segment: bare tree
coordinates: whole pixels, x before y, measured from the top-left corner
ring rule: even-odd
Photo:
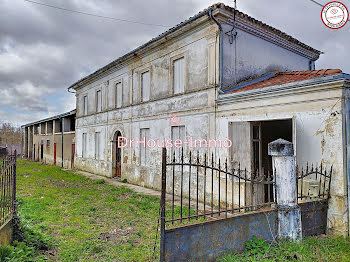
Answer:
[[[21,128],[11,123],[7,122],[0,122],[0,144],[21,144]]]

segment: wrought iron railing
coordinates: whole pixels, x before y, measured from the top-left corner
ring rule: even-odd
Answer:
[[[297,165],[296,170],[297,176],[298,196],[298,200],[307,200],[328,199],[330,196],[330,191],[331,181],[333,170],[333,166],[330,167],[330,169],[325,168],[321,162],[320,166],[311,164],[311,166],[307,163],[306,167],[299,168]]]
[[[0,227],[4,225],[12,216],[15,211],[16,205],[15,207],[16,195],[16,150],[14,155],[9,155],[4,158],[0,161]]]
[[[176,158],[174,151],[168,160],[167,151],[163,147],[162,164],[162,183],[161,206],[161,217],[164,223],[184,222],[185,220],[204,219],[210,219],[216,217],[226,218],[237,213],[255,211],[263,207],[270,206],[275,200],[274,191],[275,193],[272,172],[264,172],[264,170],[253,172],[249,172],[238,164],[236,168],[232,167],[226,159],[222,162],[220,158],[214,161],[214,155],[209,156],[205,153],[201,158],[198,152],[194,155],[191,151],[185,158],[183,150],[181,150]]]

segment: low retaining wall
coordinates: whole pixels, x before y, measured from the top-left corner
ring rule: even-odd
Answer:
[[[8,245],[12,242],[13,232],[13,226],[12,219],[10,219],[4,223],[0,228],[0,245],[4,246]]]
[[[200,223],[185,226],[178,228],[165,230],[165,234],[164,238],[165,242],[165,261],[209,261],[214,260],[228,251],[238,252],[244,250],[245,246],[245,242],[251,240],[254,235],[260,239],[271,240],[277,235],[277,212],[273,210],[248,213],[225,219],[218,219]]]

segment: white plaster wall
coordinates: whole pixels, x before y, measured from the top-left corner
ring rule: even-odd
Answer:
[[[279,46],[241,30],[237,28],[237,34],[236,43],[234,42],[230,45],[229,38],[225,33],[223,42],[224,46],[224,67],[223,71],[224,77],[224,81],[223,86],[231,85],[235,82],[239,82],[248,78],[253,78],[265,74],[269,72],[280,71],[309,70],[309,59]],[[224,32],[231,30],[233,26],[227,25],[223,25]]]

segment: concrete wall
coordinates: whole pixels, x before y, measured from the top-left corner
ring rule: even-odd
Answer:
[[[4,224],[0,227],[0,245],[4,246],[8,245],[12,242],[13,236],[13,226],[12,219],[10,219]]]
[[[244,250],[245,246],[245,242],[251,240],[254,235],[259,239],[263,239],[269,241],[273,240],[277,233],[276,222],[277,216],[275,211],[268,211],[264,212],[255,212],[225,219],[220,219],[199,223],[178,228],[165,230],[165,238],[164,236],[165,248],[164,253],[165,261],[212,261],[228,252],[239,252]]]
[[[237,35],[234,41],[230,43],[228,35],[224,34],[224,47],[223,84],[224,87],[246,80],[255,78],[262,75],[270,72],[279,71],[310,70],[309,64],[310,59],[301,55],[297,55],[293,52],[282,47],[239,29],[236,29]],[[233,27],[230,25],[224,25],[223,28],[224,32],[230,31]]]

